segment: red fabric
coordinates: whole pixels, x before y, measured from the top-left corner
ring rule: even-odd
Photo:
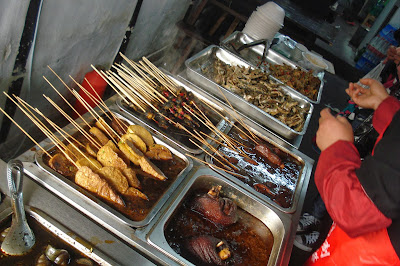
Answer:
[[[391,220],[383,215],[364,191],[354,171],[359,168],[361,164],[360,157],[356,148],[353,143],[345,141],[338,141],[321,153],[315,175],[315,182],[328,211],[334,223],[323,245],[307,260],[306,265],[400,265],[400,261],[393,247],[386,228],[390,226]],[[400,101],[390,96],[380,104],[373,117],[373,126],[380,135],[376,143],[381,139],[385,131],[390,124],[394,115],[400,108]]]
[[[370,233],[354,238],[349,237],[343,230],[334,223],[332,226],[327,238],[318,250],[314,252],[304,265],[312,265],[316,266],[321,265],[327,266],[332,265],[389,265],[398,266],[400,265],[400,261],[392,245],[386,229],[379,230],[379,231]]]
[[[361,162],[359,154],[353,143],[345,141],[338,141],[322,152],[319,159],[315,174],[315,182],[322,198],[331,217],[340,227],[352,237],[386,228],[391,224],[391,220],[383,215],[365,193],[354,171],[361,166]]]
[[[376,145],[381,139],[388,126],[389,126],[392,120],[395,113],[399,110],[400,110],[400,103],[396,98],[392,97],[388,97],[386,100],[381,103],[377,109],[374,114],[373,121],[373,125],[375,129],[379,134],[379,135],[375,144]]]

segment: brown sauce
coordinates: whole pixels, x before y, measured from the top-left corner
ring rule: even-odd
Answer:
[[[162,196],[168,189],[172,183],[176,180],[180,172],[187,166],[185,161],[173,154],[173,159],[166,161],[159,161],[153,160],[152,162],[166,175],[168,179],[164,181],[157,180],[143,175],[137,174],[138,179],[141,183],[141,190],[148,197],[149,201],[136,197],[125,197],[124,195],[120,195],[123,199],[125,203],[126,207],[121,207],[98,197],[94,193],[90,193],[100,201],[105,203],[118,211],[128,218],[134,221],[140,221],[144,220],[155,205]],[[87,141],[80,133],[73,136],[85,145]],[[50,158],[44,154],[43,159],[44,163],[51,168],[48,163]],[[63,176],[73,182],[74,182],[75,173],[69,176]],[[51,155],[60,152],[58,149],[54,149],[49,152]],[[130,167],[134,169],[140,169],[131,162]],[[74,167],[73,163],[68,162],[70,167]],[[85,192],[89,193],[91,192],[87,191]]]
[[[204,264],[197,258],[188,252],[185,246],[185,241],[190,238],[202,235],[209,235],[226,241],[232,252],[232,257],[225,261],[226,265],[267,265],[270,256],[274,241],[272,233],[268,227],[261,221],[242,209],[238,208],[238,221],[234,224],[223,227],[218,226],[207,220],[190,208],[191,199],[201,194],[207,193],[207,190],[202,191],[198,190],[193,192],[190,196],[186,197],[187,200],[180,206],[165,228],[165,236],[168,243],[172,249],[183,257],[196,265]]]
[[[81,258],[89,258],[78,250],[68,244],[49,231],[41,224],[34,218],[27,214],[27,220],[29,225],[33,231],[35,236],[36,241],[35,244],[30,252],[22,256],[11,256],[4,253],[0,251],[0,265],[36,265],[36,262],[39,256],[43,254],[48,244],[57,249],[63,249],[67,250],[69,254],[71,259],[69,265],[78,265],[74,260]],[[5,220],[1,225],[0,229],[2,233],[6,228],[11,227],[11,218]],[[91,260],[94,265],[99,265],[95,261]]]
[[[230,161],[238,168],[235,172],[239,173],[241,177],[235,176],[247,185],[255,189],[256,189],[258,183],[266,186],[268,190],[256,190],[259,192],[265,195],[282,207],[289,208],[293,202],[293,198],[299,176],[304,165],[292,156],[274,146],[266,141],[260,140],[259,143],[263,143],[271,149],[281,159],[284,166],[283,168],[273,164],[265,158],[258,155],[255,150],[255,143],[251,140],[247,138],[236,128],[233,128],[227,135],[243,144],[238,146],[249,158],[244,157],[224,146],[220,146],[218,150],[232,159]],[[222,166],[215,160],[214,164],[218,166]]]

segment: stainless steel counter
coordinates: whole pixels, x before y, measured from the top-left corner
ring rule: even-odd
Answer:
[[[78,197],[69,197],[64,194],[64,189],[61,184],[43,182],[45,173],[35,164],[34,159],[35,151],[39,148],[35,147],[22,154],[18,159],[24,162],[25,171],[24,184],[24,198],[25,204],[39,209],[93,245],[97,249],[119,265],[152,265],[156,264],[165,265],[178,265],[179,260],[171,258],[168,254],[153,246],[148,239],[152,230],[163,218],[186,185],[190,182],[190,174],[181,183],[148,225],[142,228],[133,228],[115,218],[105,216],[101,213],[91,211],[93,204]],[[284,220],[288,221],[286,225],[286,234],[284,242],[281,247],[281,253],[277,265],[287,265],[289,262],[296,230],[308,185],[312,167],[308,167],[307,173],[299,188],[300,193],[294,213],[280,213]],[[8,194],[6,178],[6,163],[0,160],[0,171],[4,176],[0,181],[0,188],[4,193]],[[313,164],[313,160],[302,154],[289,144],[286,148],[297,154],[301,154],[309,166]],[[106,103],[111,107],[115,106],[116,96],[112,96]],[[203,165],[194,161],[191,173]],[[1,211],[10,205],[7,200],[0,205]],[[47,146],[46,140],[41,143],[43,147]]]

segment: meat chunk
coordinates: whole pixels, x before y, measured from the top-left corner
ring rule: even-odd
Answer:
[[[261,156],[267,159],[267,160],[283,169],[284,167],[284,165],[280,157],[271,150],[267,145],[263,144],[257,144],[255,148],[256,152]]]
[[[91,192],[96,194],[101,197],[111,202],[121,206],[125,206],[124,202],[122,199],[107,182],[107,181],[102,178],[97,174],[92,171],[89,167],[82,166],[76,174],[75,177],[75,183],[86,189]]]
[[[212,222],[224,226],[236,223],[237,219],[237,206],[231,199],[220,197],[219,194],[222,186],[214,186],[209,192],[199,196],[195,198],[192,207],[193,210],[199,213]]]
[[[231,258],[231,253],[228,244],[224,241],[219,239],[212,236],[204,235],[199,236],[188,239],[186,245],[189,251],[203,262],[212,265],[225,265],[225,260]]]

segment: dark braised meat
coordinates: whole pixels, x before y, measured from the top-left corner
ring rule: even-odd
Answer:
[[[214,186],[209,192],[198,197],[194,199],[194,202],[191,208],[202,215],[207,219],[216,224],[222,225],[226,226],[235,223],[237,220],[237,205],[231,200],[227,198],[220,197],[219,194],[222,186]]]
[[[257,144],[255,147],[256,152],[261,156],[265,158],[272,163],[280,167],[280,168],[284,168],[284,164],[282,162],[281,158],[270,149],[267,145],[263,144]]]
[[[203,236],[193,237],[187,241],[187,247],[188,251],[205,263],[215,265],[224,265],[224,261],[232,256],[229,247],[226,242],[215,237],[206,235],[201,235]]]

